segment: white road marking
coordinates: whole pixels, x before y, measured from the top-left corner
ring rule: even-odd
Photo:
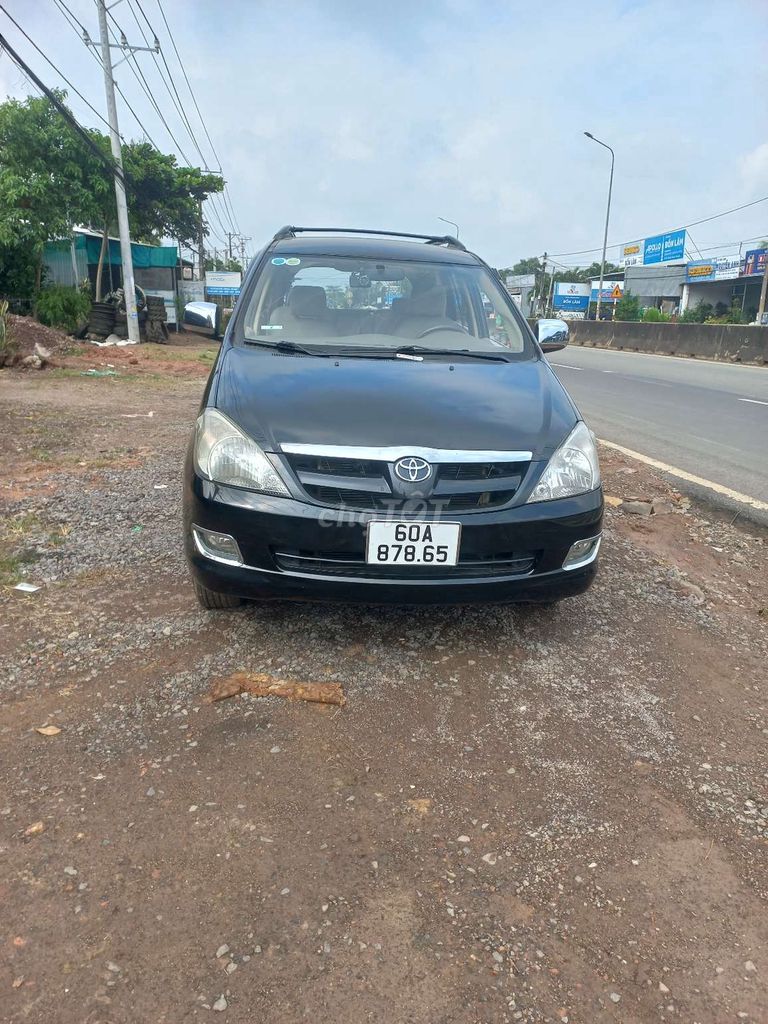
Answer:
[[[681,479],[713,491],[740,503],[761,511],[768,511],[768,503],[736,491],[720,484],[705,479],[612,442],[598,438],[600,444],[606,447],[619,452],[629,457]]]
[[[571,365],[569,364],[553,363],[550,365],[577,370],[581,370],[584,368]]]
[[[738,401],[768,406],[768,401],[764,401],[751,399],[747,398],[739,398]]]

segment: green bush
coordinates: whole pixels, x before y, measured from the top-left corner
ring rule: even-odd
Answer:
[[[700,301],[696,307],[688,307],[680,317],[678,321],[688,323],[703,323],[713,316],[713,307],[711,303],[707,303]]]
[[[642,317],[643,322],[650,323],[669,322],[670,316],[655,307],[649,307],[644,310]]]
[[[640,309],[639,298],[627,290],[621,299],[617,301],[615,309],[615,319],[619,321],[638,321],[640,318]]]
[[[91,306],[90,296],[83,290],[61,285],[52,285],[41,290],[38,294],[36,302],[36,317],[42,324],[72,333],[87,319]]]

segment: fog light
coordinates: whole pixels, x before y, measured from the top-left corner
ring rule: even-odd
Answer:
[[[574,543],[571,547],[563,563],[563,569],[568,570],[572,570],[588,564],[595,559],[598,553],[601,542],[601,535],[581,540]]]
[[[201,554],[211,559],[233,565],[243,565],[243,560],[239,547],[235,538],[227,534],[207,530],[193,525],[192,531],[195,545]]]

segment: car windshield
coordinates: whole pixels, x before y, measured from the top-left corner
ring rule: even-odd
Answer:
[[[260,343],[288,342],[320,351],[365,349],[391,351],[411,348],[422,356],[447,352],[490,353],[506,358],[520,357],[530,352],[523,328],[509,308],[509,299],[484,266],[313,255],[285,255],[271,257],[259,276],[253,294],[249,297],[242,328],[245,341]]]

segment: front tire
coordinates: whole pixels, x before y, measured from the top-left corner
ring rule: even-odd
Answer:
[[[198,602],[201,607],[207,610],[214,610],[231,609],[239,607],[242,603],[240,598],[230,594],[212,591],[195,581],[193,585]]]

